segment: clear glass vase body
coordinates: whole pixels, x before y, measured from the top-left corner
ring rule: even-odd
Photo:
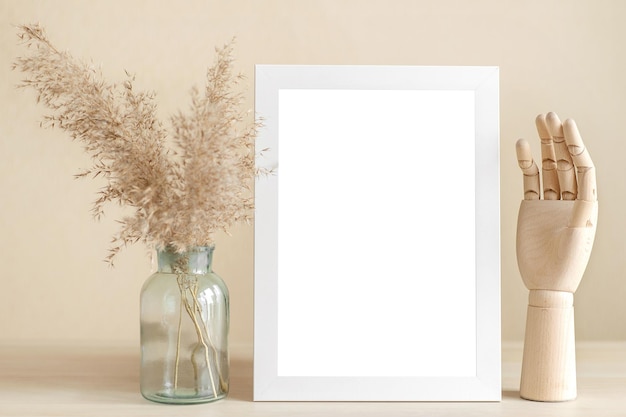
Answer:
[[[166,403],[183,404],[209,402],[221,399],[227,395],[229,382],[229,362],[227,341],[229,326],[229,298],[227,289],[221,278],[211,270],[213,247],[195,247],[183,253],[165,250],[158,252],[158,271],[149,277],[141,291],[140,313],[141,333],[141,363],[140,382],[142,395],[149,400]]]

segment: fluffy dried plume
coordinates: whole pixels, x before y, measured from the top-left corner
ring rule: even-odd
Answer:
[[[243,76],[233,72],[233,40],[221,48],[216,48],[216,62],[207,70],[205,90],[192,89],[191,106],[187,112],[180,112],[171,118],[171,133],[156,117],[155,93],[134,91],[133,78],[129,73],[122,84],[108,83],[99,70],[54,47],[40,25],[21,25],[17,35],[31,54],[16,59],[13,67],[27,76],[18,87],[35,89],[38,101],[52,111],[41,124],[45,127],[56,127],[68,132],[73,139],[81,142],[93,161],[92,167],[79,173],[77,177],[101,177],[107,182],[93,204],[93,214],[97,219],[103,214],[106,204],[114,202],[131,209],[131,214],[119,220],[120,230],[113,238],[108,259],[110,263],[123,246],[141,241],[153,248],[171,247],[181,252],[192,246],[212,244],[217,230],[227,231],[235,223],[250,220],[253,208],[252,185],[255,174],[254,144],[261,122],[256,120],[248,123],[249,112],[242,110],[244,100],[243,91],[238,88]],[[176,146],[171,149],[165,145],[169,135]]]

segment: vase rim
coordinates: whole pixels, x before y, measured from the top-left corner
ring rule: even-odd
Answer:
[[[168,245],[163,247],[156,247],[156,251],[160,253],[165,253],[178,254],[191,253],[204,252],[211,251],[215,249],[215,244],[209,244],[207,245],[195,245],[187,247],[184,251],[179,251],[175,249],[172,245]]]

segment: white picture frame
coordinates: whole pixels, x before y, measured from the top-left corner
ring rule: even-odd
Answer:
[[[501,400],[500,329],[499,106],[499,71],[497,67],[256,65],[255,112],[265,120],[257,141],[257,167],[272,174],[258,176],[255,186],[254,401],[497,401]]]

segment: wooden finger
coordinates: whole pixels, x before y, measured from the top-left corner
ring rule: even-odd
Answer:
[[[545,200],[556,200],[560,199],[560,189],[557,171],[557,166],[553,140],[546,123],[546,114],[540,114],[536,119],[536,124],[538,133],[541,140],[542,169],[543,185],[543,194]]]
[[[569,119],[563,123],[564,137],[577,172],[579,179],[579,185],[578,198],[587,201],[597,201],[596,179],[595,174],[595,167],[589,153],[584,144],[576,124],[573,120]]]
[[[597,195],[595,167],[589,153],[586,149],[574,120],[568,119],[563,124],[564,137],[577,172],[578,178],[578,196],[574,207],[574,211],[570,223],[571,227],[584,227],[594,226],[590,223],[593,216],[593,212],[597,209]]]
[[[516,144],[516,152],[519,166],[523,173],[524,197],[525,200],[538,200],[540,197],[540,188],[539,171],[537,166],[533,159],[530,147],[527,141],[523,139],[519,139]]]
[[[555,113],[551,112],[546,115],[546,123],[553,140],[555,154],[556,158],[557,172],[562,200],[575,200],[577,196],[577,181],[573,161],[564,138],[563,125],[558,117]]]

